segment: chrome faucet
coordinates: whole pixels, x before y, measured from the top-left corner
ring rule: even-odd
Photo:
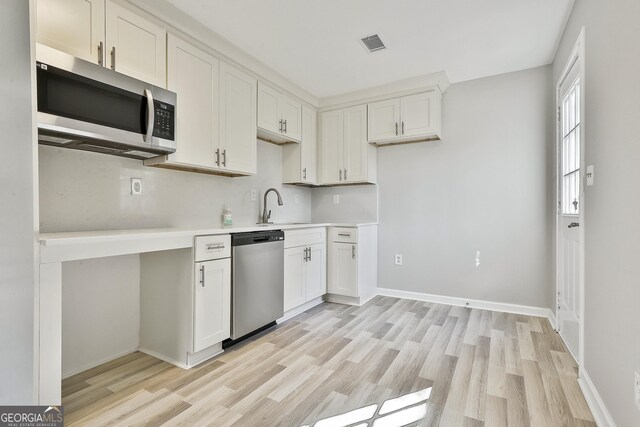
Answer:
[[[270,192],[275,192],[277,196],[277,201],[279,206],[283,206],[283,202],[280,192],[275,188],[270,188],[264,193],[263,206],[263,212],[260,224],[268,224],[271,216],[271,210],[267,210],[267,197]]]

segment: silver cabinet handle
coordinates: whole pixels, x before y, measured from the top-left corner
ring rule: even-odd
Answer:
[[[200,281],[201,287],[204,287],[205,285],[205,266],[203,265],[201,265],[200,270],[201,276]]]
[[[304,168],[303,171],[303,180],[306,180],[307,178],[307,168]]]
[[[225,248],[225,244],[223,243],[219,243],[215,244],[207,244],[206,249],[207,251],[223,249]]]
[[[287,133],[287,120],[284,120],[284,133]]]
[[[100,66],[104,66],[104,44],[101,40],[98,45],[98,63]]]
[[[346,182],[347,178],[347,171],[348,170],[344,169],[344,179]]]
[[[349,233],[338,233],[338,236],[343,237],[351,237],[351,234]]]
[[[569,228],[579,227],[579,223],[575,222],[573,222],[569,224],[568,227]]]
[[[398,124],[396,121],[395,126],[395,134],[397,137],[398,133]]]
[[[307,262],[308,260],[308,251],[307,253],[308,248],[305,248],[304,251],[304,262]]]
[[[355,245],[352,245],[352,259],[355,259]]]
[[[404,128],[405,130],[405,126],[404,121],[402,121],[401,126],[401,132],[403,136],[405,132]]]
[[[220,149],[216,149],[215,156],[216,154],[216,162],[215,162],[217,166],[220,166]]]
[[[111,69],[114,70],[116,69],[116,48],[114,45],[110,53],[111,59]]]
[[[152,93],[149,89],[144,89],[144,95],[147,101],[147,126],[145,138],[144,137],[145,142],[150,143],[153,136],[153,132],[155,117],[155,110],[154,101]]]
[[[222,164],[225,168],[226,166],[227,160],[226,149],[222,151]]]
[[[282,118],[279,122],[279,132],[282,133],[283,131],[283,122]]]
[[[342,169],[340,169],[339,172],[339,181],[342,181]]]
[[[308,261],[310,262],[312,259],[312,251],[310,247],[308,249]]]

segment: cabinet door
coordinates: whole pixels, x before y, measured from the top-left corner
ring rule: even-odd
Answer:
[[[400,130],[401,102],[399,98],[387,100],[368,104],[368,142],[374,142],[390,140],[398,138],[400,134]]]
[[[328,287],[328,292],[333,294],[354,297],[358,297],[357,274],[357,244],[341,243],[332,242],[330,245],[329,280]]]
[[[401,98],[401,133],[403,137],[410,137],[425,136],[436,133],[436,109],[437,95],[435,91],[423,93],[404,97]]]
[[[194,352],[199,351],[230,337],[231,279],[231,265],[230,258],[196,263],[194,300]]]
[[[180,163],[211,168],[217,168],[215,151],[218,147],[219,139],[218,123],[219,85],[219,61],[212,56],[169,34],[168,41],[168,89],[177,93],[178,99],[176,139],[178,143],[176,152],[170,156],[170,160]]]
[[[295,248],[288,248],[284,250],[284,312],[288,311],[305,303],[305,282],[306,276],[305,274],[307,261],[305,259],[305,251],[306,247],[297,247]]]
[[[326,256],[325,243],[310,245],[310,258],[306,265],[305,273],[306,297],[306,302],[323,295],[327,293],[326,270]]]
[[[104,0],[37,0],[37,41],[41,43],[79,58],[95,63],[103,64],[104,52],[100,59],[99,44],[105,40],[105,5]]]
[[[258,111],[257,126],[262,129],[269,131],[278,135],[282,133],[280,121],[281,121],[280,93],[271,87],[259,81],[258,86]]]
[[[282,94],[281,99],[281,117],[283,121],[283,133],[288,139],[299,142],[301,141],[302,123],[302,104]]]
[[[111,1],[107,1],[106,10],[106,53],[108,58],[107,63],[112,69],[135,78],[148,82],[160,87],[166,87],[166,32],[163,28],[149,21]]]
[[[320,157],[321,179],[323,184],[327,184],[338,183],[342,181],[342,170],[344,154],[343,145],[344,133],[343,110],[337,110],[333,111],[325,112],[320,115]]]
[[[221,81],[220,90],[221,96],[220,119],[220,144],[222,169],[245,174],[255,174],[257,170],[256,106],[257,82],[255,78],[223,62],[220,67],[221,73]]]
[[[348,182],[367,181],[367,158],[369,145],[368,145],[366,133],[366,105],[359,106],[348,108],[344,110],[344,166],[343,179]]]
[[[316,111],[303,105],[302,112],[302,135],[300,147],[301,149],[301,169],[300,174],[302,182],[314,184],[317,182],[317,115]]]

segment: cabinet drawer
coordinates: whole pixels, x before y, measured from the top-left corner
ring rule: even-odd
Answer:
[[[357,243],[357,228],[339,227],[331,227],[329,232],[330,234],[330,241],[334,242]]]
[[[308,246],[319,243],[325,243],[326,239],[326,229],[323,227],[312,228],[289,230],[285,230],[285,248],[289,248],[303,246]]]
[[[195,262],[199,262],[203,261],[212,260],[230,257],[231,251],[230,235],[213,235],[209,236],[195,236]]]

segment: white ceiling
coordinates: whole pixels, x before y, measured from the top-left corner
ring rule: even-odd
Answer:
[[[169,0],[173,5],[197,19],[211,29],[254,56],[290,80],[318,97],[326,97],[444,70],[452,83],[544,65],[551,62],[574,0],[271,0]],[[374,33],[380,34],[388,49],[370,55],[360,43],[359,38]]]

